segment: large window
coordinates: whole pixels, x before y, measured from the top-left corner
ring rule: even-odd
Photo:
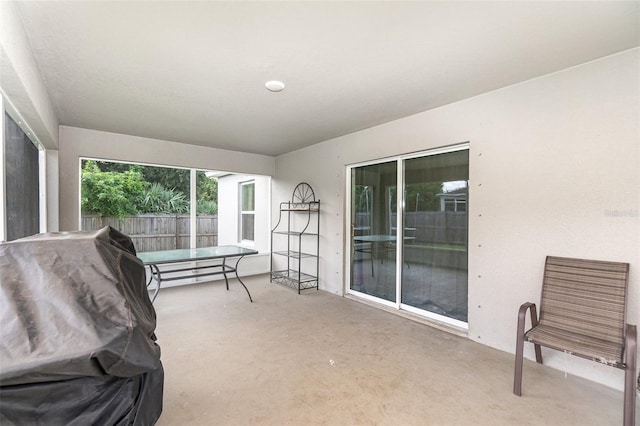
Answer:
[[[81,230],[95,230],[110,225],[131,237],[138,252],[205,247],[234,244],[249,245],[261,251],[268,251],[268,211],[270,188],[269,177],[223,172],[106,161],[91,159],[81,159],[81,203],[82,207]],[[256,214],[256,206],[263,206],[262,210]]]
[[[240,212],[240,240],[250,242],[254,241],[255,227],[255,182],[244,182],[240,184],[240,199],[241,203]]]
[[[135,164],[84,159],[81,163],[81,230],[96,230],[108,225],[130,236],[138,252],[186,248],[191,248],[191,171],[187,169],[151,166]]]
[[[218,185],[216,173],[190,169],[154,166],[84,159],[81,163],[81,203],[82,209],[81,230],[94,230],[109,225],[130,236],[133,240],[137,251],[155,251],[172,249],[218,246]]]
[[[467,238],[468,232],[467,221],[469,157],[467,145],[391,159],[385,161],[349,167],[351,238],[351,257],[348,292],[367,299],[466,328],[468,316]]]

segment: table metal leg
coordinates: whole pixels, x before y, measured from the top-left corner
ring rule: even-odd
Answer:
[[[242,257],[239,257],[235,264],[234,271],[238,280],[240,283],[245,289],[249,297],[251,304],[253,301],[251,295],[247,287],[246,286],[240,278],[238,274],[238,270],[237,268],[240,261],[244,256],[240,256]],[[226,274],[225,277],[226,279]]]
[[[147,285],[147,288],[153,279],[155,279],[156,283],[156,287],[153,295],[151,300],[152,304],[153,304],[158,295],[160,289],[161,283],[161,273],[157,265],[156,265],[150,264],[152,265],[148,265],[150,270],[151,276]]]
[[[229,290],[229,286],[228,279],[226,272],[226,258],[223,258],[222,265],[222,273],[224,277],[227,291]],[[236,274],[237,276],[237,272],[236,270]],[[237,267],[237,264],[236,265]]]

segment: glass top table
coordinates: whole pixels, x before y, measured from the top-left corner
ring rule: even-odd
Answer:
[[[150,270],[151,274],[148,285],[155,279],[156,287],[151,301],[155,301],[161,287],[161,282],[197,277],[219,275],[224,275],[227,291],[229,289],[227,273],[235,273],[236,277],[245,289],[252,303],[252,298],[249,291],[238,275],[237,267],[240,261],[244,256],[258,254],[258,251],[238,246],[227,245],[192,249],[179,249],[137,253],[137,255]],[[221,259],[221,263],[193,266],[182,268],[164,268],[170,264],[178,264],[182,263],[204,261]],[[234,265],[227,264],[227,259],[236,259]]]

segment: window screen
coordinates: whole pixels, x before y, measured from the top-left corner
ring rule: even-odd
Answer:
[[[13,240],[38,233],[39,229],[39,153],[37,148],[9,115],[5,113],[5,153],[6,189],[7,241]]]

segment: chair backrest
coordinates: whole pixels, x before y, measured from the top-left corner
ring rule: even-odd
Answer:
[[[628,286],[629,264],[625,263],[554,257],[548,256],[546,260],[540,310],[540,323],[570,332],[598,338],[621,345],[624,340],[627,291]]]

